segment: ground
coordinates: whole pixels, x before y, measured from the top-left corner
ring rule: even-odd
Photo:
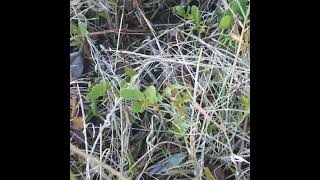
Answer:
[[[180,0],[86,0],[70,0],[70,7],[70,80],[70,108],[71,112],[70,127],[70,168],[71,178],[82,179],[242,179],[250,179],[250,0]]]

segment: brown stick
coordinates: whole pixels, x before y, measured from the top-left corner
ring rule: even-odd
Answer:
[[[202,114],[205,118],[206,119],[207,119],[213,122],[214,121],[210,116],[201,106],[199,106],[201,105],[196,102],[192,102],[193,107],[201,113],[199,114]]]

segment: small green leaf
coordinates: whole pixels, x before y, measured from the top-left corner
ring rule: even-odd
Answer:
[[[135,176],[137,172],[138,168],[137,170],[137,164],[135,164],[135,162],[134,158],[129,150],[128,154],[129,168],[130,169],[132,170],[130,172],[132,176]]]
[[[71,170],[70,171],[70,180],[77,180],[77,179],[74,174],[73,174]]]
[[[206,28],[203,26],[202,26],[199,28],[199,32],[202,33],[206,32]]]
[[[182,6],[176,6],[175,9],[176,13],[180,16],[184,17],[186,15],[185,8]]]
[[[210,123],[207,128],[207,132],[210,134],[217,128],[214,124]]]
[[[80,33],[79,29],[74,23],[70,23],[70,33],[73,34],[79,34]]]
[[[146,104],[151,105],[155,103],[158,99],[157,97],[157,93],[156,89],[153,85],[148,87],[147,88],[144,93],[145,93],[146,100]]]
[[[148,89],[145,90],[145,94],[147,98],[153,99],[156,98],[156,93],[157,93],[156,89],[153,85],[146,88]]]
[[[104,96],[106,92],[110,87],[110,85],[107,81],[106,83],[102,83],[94,85],[91,89],[89,93],[89,98],[91,101],[95,101],[96,100],[100,97]]]
[[[123,88],[125,89],[121,89],[120,92],[120,96],[124,98],[126,100],[143,100],[145,99],[144,95],[139,89],[135,88]]]
[[[119,90],[115,90],[115,95],[116,97],[120,97],[120,91]]]
[[[147,97],[146,96],[145,102],[146,106],[155,104],[155,102],[153,98]]]
[[[90,107],[94,116],[96,116],[98,113],[98,108],[96,102],[92,102],[90,105]]]
[[[159,92],[157,92],[156,99],[158,102],[161,102],[163,98]]]
[[[126,67],[125,70],[126,75],[130,78],[137,74],[137,73],[134,69],[130,67]]]
[[[85,37],[87,31],[86,26],[86,24],[84,23],[79,23],[79,27],[80,33],[82,37]]]
[[[220,17],[220,18],[224,16],[228,15],[232,17],[233,15],[230,9],[228,9],[223,16]]]
[[[251,112],[250,111],[250,100],[245,96],[240,96],[239,99],[242,103],[245,111]]]
[[[191,8],[189,5],[187,8],[187,10],[186,14],[190,14]]]
[[[190,102],[190,97],[188,93],[182,93],[181,102],[181,103],[185,103]]]
[[[186,19],[191,20],[193,20],[195,18],[191,15],[193,14],[187,14]]]
[[[233,41],[232,40],[230,36],[228,35],[223,35],[222,35],[220,40],[219,38],[219,42],[223,45],[228,46],[228,44],[231,44],[229,43]]]
[[[232,20],[232,16],[228,15],[226,15],[221,19],[220,23],[219,28],[220,26],[220,29],[224,30],[229,28],[231,26],[233,18]]]
[[[187,157],[186,153],[182,152],[176,154],[170,155],[164,159],[157,163],[151,168],[149,172],[151,175],[155,174],[159,174],[167,172],[168,170],[177,166],[180,165],[183,160]]]
[[[178,129],[178,134],[182,134],[182,135],[186,133],[190,126],[190,125],[185,119],[179,118],[175,118],[173,122],[174,126]],[[175,129],[174,127],[173,129]]]
[[[87,23],[86,19],[84,15],[80,15],[78,22],[78,25],[81,36],[85,37],[85,36],[87,32]]]
[[[145,107],[143,102],[136,102],[131,105],[131,109],[132,111],[137,113],[141,113],[145,111]]]
[[[177,126],[173,125],[173,126],[169,128],[169,131],[171,131],[177,134],[180,134],[181,133],[179,129],[178,130]]]
[[[120,88],[124,88],[128,87],[128,82],[125,80],[120,80]]]
[[[194,19],[197,26],[200,26],[200,21],[201,21],[199,8],[198,7],[193,5],[191,8],[191,13],[193,17],[193,19]]]
[[[172,87],[168,86],[164,89],[163,94],[163,96],[167,97],[171,97],[172,93],[171,95],[171,88]]]
[[[230,7],[235,14],[236,15],[240,14],[243,18],[245,16],[246,12],[246,4],[245,0],[233,0],[230,5]],[[241,12],[243,11],[243,13]],[[242,8],[242,11],[241,10]]]
[[[168,168],[169,169],[177,166],[180,165],[183,160],[187,157],[186,153],[181,152],[176,154],[171,155],[168,157],[167,158],[167,164],[166,164]]]
[[[206,166],[204,170],[205,174],[205,179],[208,180],[215,180],[215,179],[212,174],[209,168],[207,167]]]

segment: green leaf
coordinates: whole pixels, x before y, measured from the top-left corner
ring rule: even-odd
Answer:
[[[145,94],[146,98],[148,98],[152,101],[154,101],[155,98],[157,98],[156,92],[157,93],[156,89],[153,85],[146,88],[148,89],[145,90]]]
[[[106,92],[110,87],[110,85],[107,81],[106,83],[102,83],[94,85],[91,89],[89,93],[89,98],[91,101],[95,101],[96,100],[100,97],[104,96]]]
[[[228,15],[232,17],[233,15],[230,9],[228,9],[223,16],[224,16]],[[222,17],[221,15],[220,19]]]
[[[80,33],[82,37],[85,37],[87,31],[86,26],[86,24],[84,23],[79,23],[79,27]]]
[[[210,134],[217,128],[214,124],[210,123],[207,128],[207,132]]]
[[[191,7],[189,6],[188,5],[186,14],[190,14],[191,10]]]
[[[130,78],[137,74],[137,73],[134,69],[130,67],[126,67],[125,70],[126,75]]]
[[[70,33],[73,34],[79,34],[80,33],[79,29],[74,23],[70,23]]]
[[[221,19],[220,23],[219,28],[220,26],[220,29],[224,30],[230,28],[230,27],[232,23],[232,19],[233,21],[232,16],[228,15],[226,15]]]
[[[242,103],[245,111],[251,112],[250,111],[250,100],[245,96],[240,96],[239,99]]]
[[[186,19],[191,20],[193,20],[195,18],[191,15],[193,14],[187,14]]]
[[[169,131],[173,132],[173,133],[181,136],[182,133],[178,127],[174,125],[174,126],[171,127],[170,126]]]
[[[200,26],[200,21],[201,21],[199,8],[198,7],[193,5],[191,8],[191,13],[193,17],[193,19],[194,19],[197,26]]]
[[[77,180],[77,179],[74,174],[73,174],[71,170],[70,171],[70,180]]]
[[[211,173],[210,169],[207,167],[206,166],[204,170],[205,174],[205,179],[208,180],[215,180],[215,179]]]
[[[145,91],[145,95],[147,99],[147,102],[145,103],[149,104],[154,105],[155,102],[161,102],[162,100],[162,96],[157,92],[155,87],[152,85],[153,86],[149,86]]]
[[[98,108],[96,102],[92,102],[90,105],[90,107],[94,116],[96,116],[98,113]]]
[[[171,97],[172,93],[171,92],[171,88],[172,87],[168,86],[164,89],[163,94],[163,96],[167,97]]]
[[[136,102],[131,105],[131,109],[132,111],[137,113],[141,113],[145,111],[145,107],[143,102]]]
[[[227,46],[230,42],[231,41],[232,41],[231,37],[228,35],[222,35],[220,39],[219,38],[219,42],[223,45]]]
[[[185,93],[181,92],[180,94],[176,96],[176,100],[175,104],[178,106],[182,106],[183,103],[187,103],[190,102],[190,97],[188,93]]]
[[[78,22],[78,25],[81,36],[85,37],[85,36],[87,32],[87,23],[86,19],[84,15],[80,15]]]
[[[130,170],[131,176],[135,176],[138,170],[137,168],[137,164],[135,164],[135,162],[134,158],[131,153],[129,150],[128,154],[129,168],[130,169],[132,170]]]
[[[128,87],[128,82],[125,80],[120,80],[120,88],[124,88]]]
[[[190,124],[184,119],[178,117],[174,119],[173,123],[176,128],[171,128],[174,130],[175,130],[176,133],[183,135],[186,133],[190,126]]]
[[[167,159],[167,163],[166,165],[168,169],[175,167],[181,164],[182,161],[187,157],[186,153],[181,152],[176,154],[170,155]]]
[[[181,163],[186,157],[187,156],[186,153],[182,152],[180,153],[174,154],[167,157],[159,162],[155,164],[149,172],[152,176],[154,174],[158,174],[166,172],[170,169],[175,167],[181,164]]]
[[[120,90],[120,96],[124,98],[126,100],[143,100],[141,101],[145,100],[144,94],[138,89],[136,88],[124,88]]]
[[[245,0],[233,0],[230,5],[230,7],[235,14],[236,15],[240,14],[243,18],[245,16],[246,12],[246,4]],[[243,13],[241,12],[243,11]],[[242,11],[241,10],[242,8]]]
[[[185,103],[190,102],[190,97],[188,93],[182,93],[182,96],[180,100],[181,100],[181,103]]]
[[[185,8],[182,6],[176,6],[175,9],[176,13],[180,16],[185,17],[186,13]]]
[[[156,99],[158,102],[161,102],[163,98],[159,92],[157,92]]]
[[[203,26],[202,26],[199,28],[199,32],[202,33],[206,32],[206,28]]]

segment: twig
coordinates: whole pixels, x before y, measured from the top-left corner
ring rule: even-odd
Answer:
[[[121,102],[122,98],[119,98],[115,103],[114,107],[113,108],[110,112],[111,113],[108,113],[104,122],[104,123],[100,129],[98,136],[97,136],[95,141],[92,147],[90,154],[90,156],[92,155],[99,140],[100,140],[100,136],[102,136],[102,131],[107,127],[110,125],[110,119],[111,117],[117,109],[116,108],[119,104]]]
[[[111,33],[119,33],[119,31],[124,34],[132,34],[147,33],[152,34],[151,30],[150,29],[142,28],[144,29],[112,29],[101,31],[93,32],[89,33],[89,36],[96,36],[103,35]],[[155,26],[154,29],[156,31],[160,31],[165,29],[168,28],[174,27],[174,25],[164,25],[160,24],[158,25],[153,25]]]
[[[126,180],[127,178],[122,175],[117,171],[110,166],[98,160],[97,158],[93,157],[89,157],[81,150],[72,144],[70,142],[70,151],[77,154],[83,158],[86,159],[90,159],[91,161],[92,162],[96,164],[96,165],[100,165],[100,166],[108,171],[112,174],[118,177],[118,179],[122,180]]]
[[[246,118],[244,122],[243,134],[246,135],[247,133],[247,127],[249,120],[249,118]],[[240,151],[239,149],[240,155],[243,155],[244,143],[244,139],[241,140]]]
[[[83,103],[80,92],[79,84],[75,85],[77,86],[77,90],[79,99],[79,102],[81,106],[82,115],[83,119],[82,117],[84,127],[85,127],[86,127],[85,116],[83,105]],[[83,132],[85,140],[85,144],[86,154],[88,151],[88,143],[87,139],[88,141],[87,135],[86,128],[83,129]],[[89,166],[87,163],[86,168],[86,172],[87,178],[90,176],[89,171]],[[88,159],[87,160],[88,162]]]
[[[89,33],[90,36],[95,36],[104,35],[110,33],[119,33],[119,31],[122,33],[126,34],[141,33],[152,33],[147,29],[136,29],[138,30],[132,29],[113,29],[111,30],[106,30],[102,31],[94,32]]]

